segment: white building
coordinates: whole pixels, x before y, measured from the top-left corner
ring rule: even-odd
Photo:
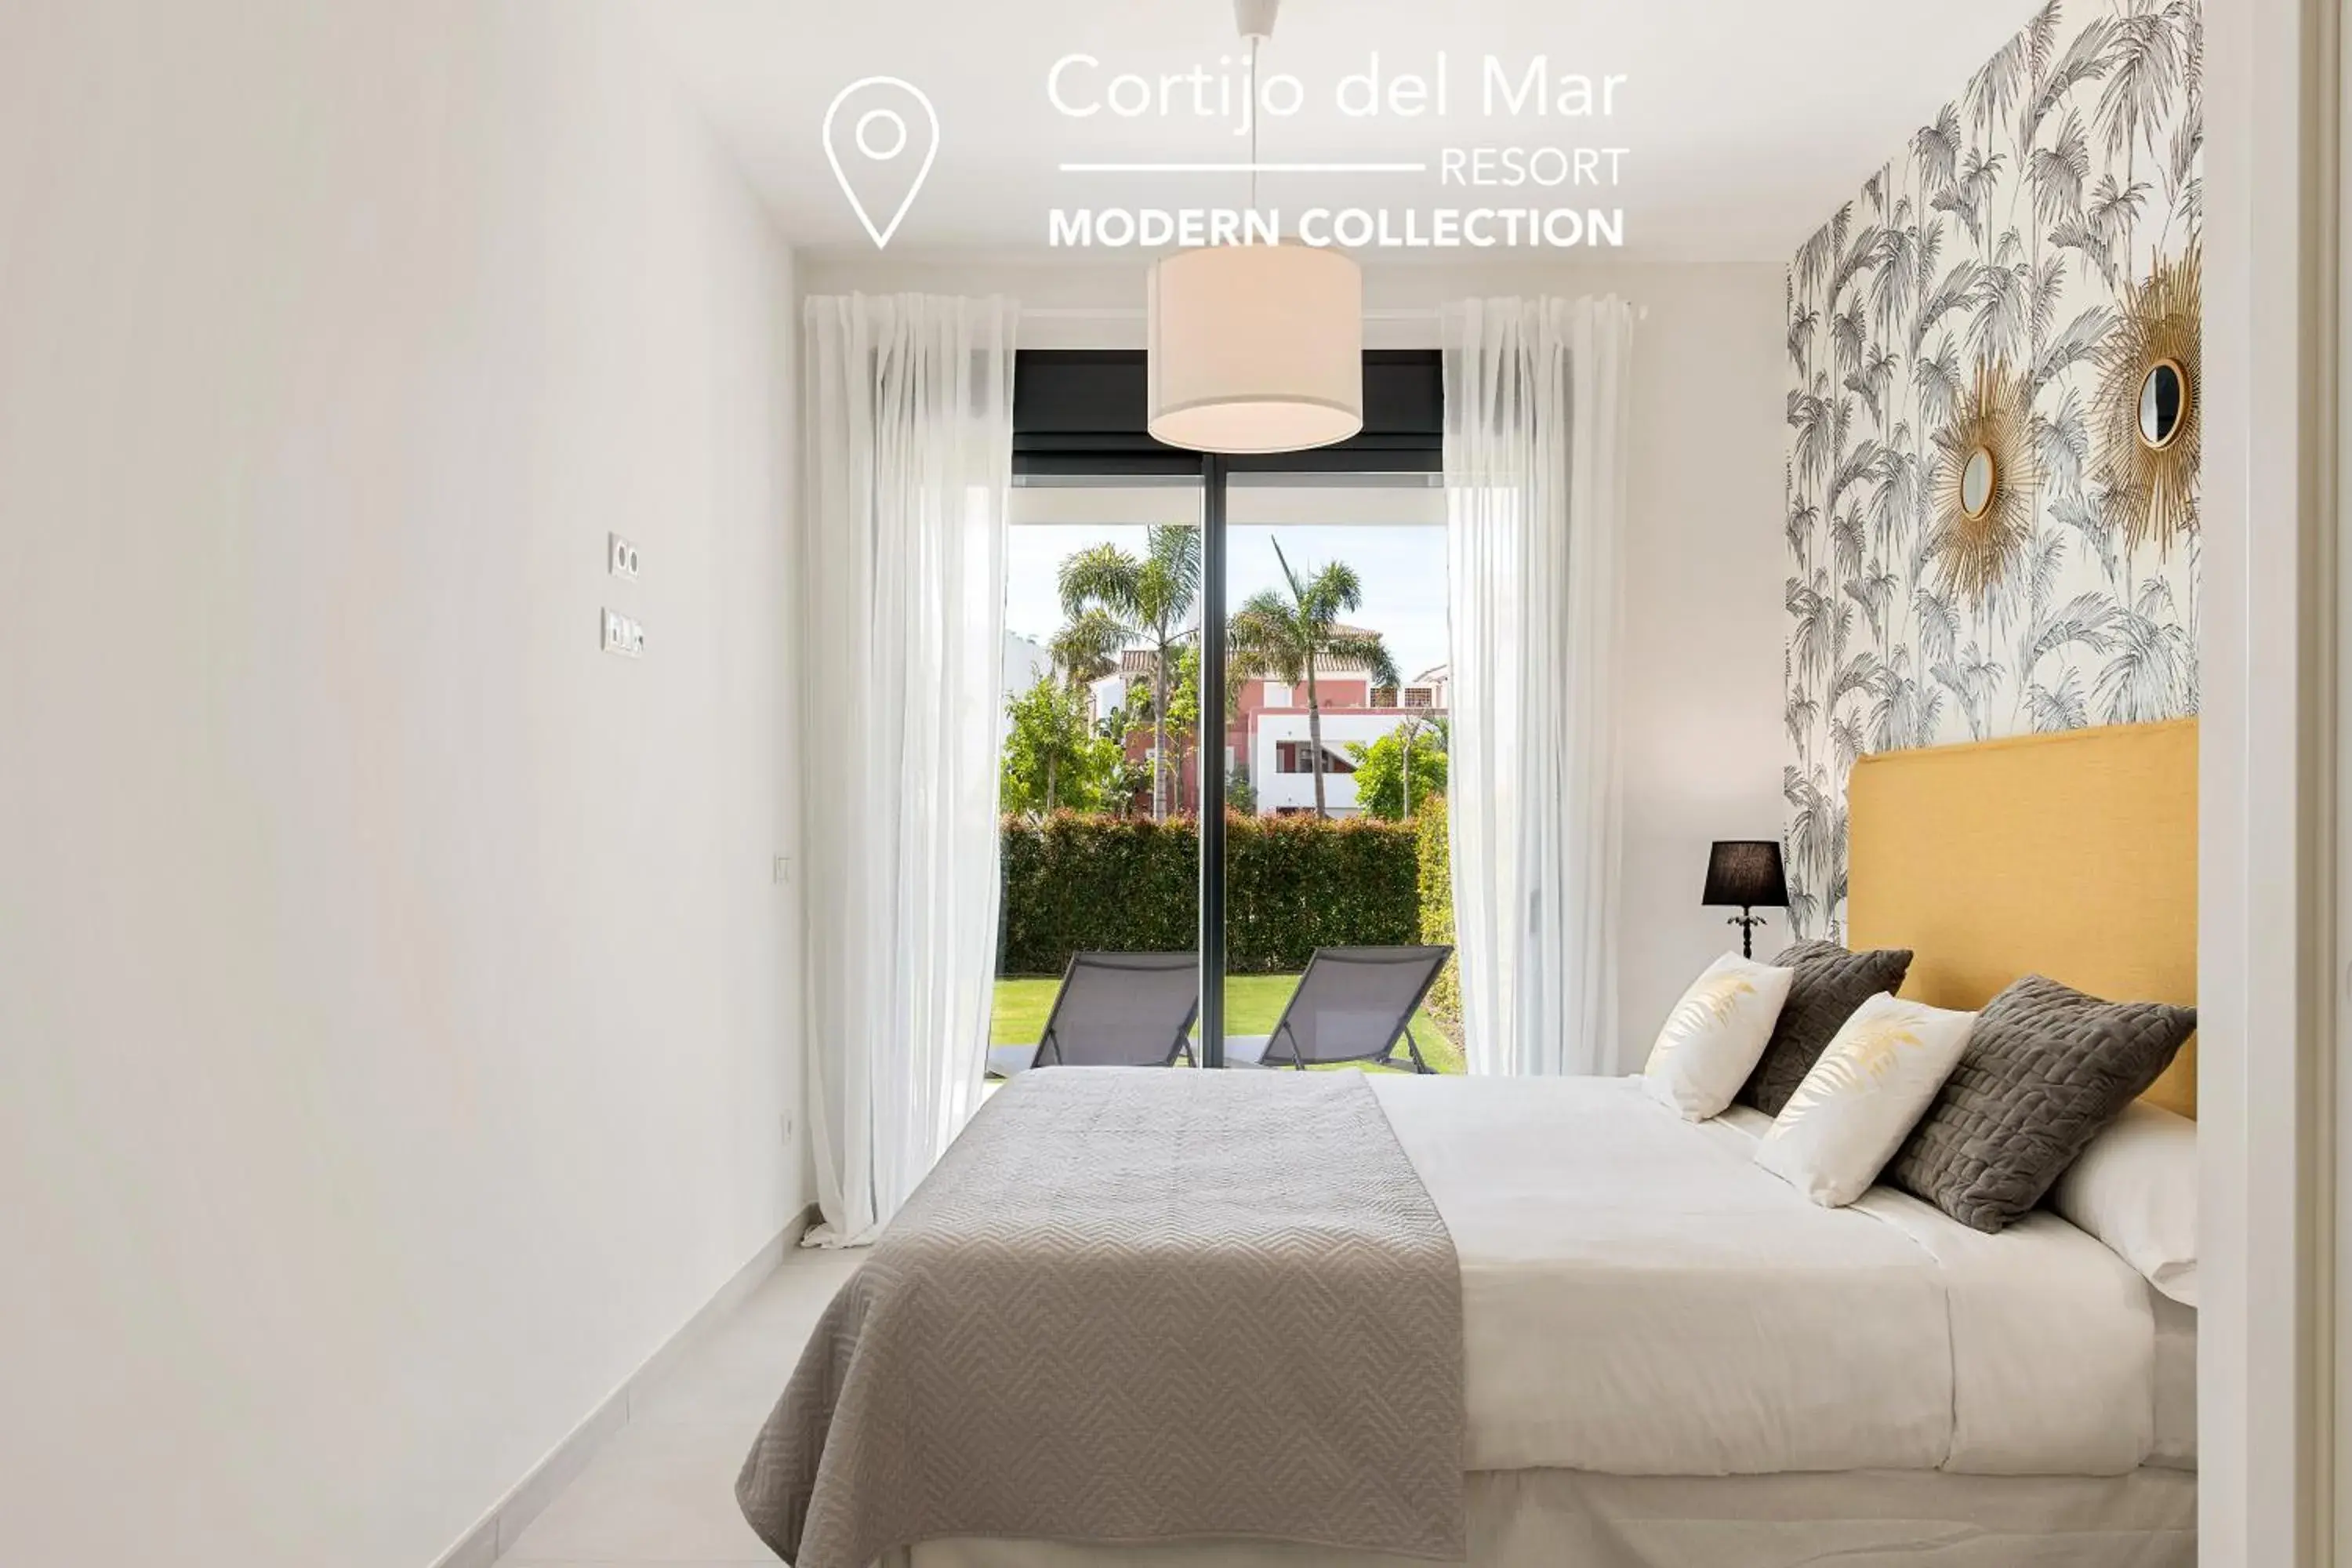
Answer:
[[[1263,815],[1314,809],[1314,785],[1308,715],[1302,710],[1258,712],[1251,738],[1250,776],[1255,791],[1257,811]],[[1321,715],[1327,810],[1333,816],[1355,816],[1358,806],[1350,743],[1366,745],[1392,731],[1414,715],[1394,709],[1326,709]]]

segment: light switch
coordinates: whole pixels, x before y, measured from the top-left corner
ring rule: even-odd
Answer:
[[[628,617],[606,607],[602,613],[602,646],[604,651],[629,658],[642,658],[645,647],[645,635],[642,626]]]

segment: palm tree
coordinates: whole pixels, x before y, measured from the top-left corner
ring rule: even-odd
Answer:
[[[1116,631],[1118,646],[1141,641],[1152,652],[1152,708],[1154,740],[1151,767],[1152,814],[1155,819],[1165,816],[1164,767],[1170,674],[1174,650],[1189,632],[1201,585],[1202,543],[1198,529],[1181,525],[1155,525],[1148,531],[1146,553],[1139,559],[1114,544],[1098,544],[1068,557],[1061,566],[1057,584],[1065,610],[1076,626],[1095,616],[1097,625]]]
[[[1073,689],[1093,684],[1117,672],[1119,653],[1130,637],[1127,627],[1109,614],[1097,608],[1072,617],[1048,643],[1048,652],[1065,684]]]
[[[1274,546],[1289,592],[1268,588],[1252,595],[1229,619],[1234,679],[1265,678],[1306,686],[1315,809],[1318,817],[1328,816],[1317,665],[1323,660],[1354,662],[1365,667],[1376,685],[1399,685],[1398,672],[1380,637],[1339,625],[1339,615],[1360,609],[1363,595],[1357,573],[1344,563],[1331,562],[1305,581],[1291,568],[1277,542]]]

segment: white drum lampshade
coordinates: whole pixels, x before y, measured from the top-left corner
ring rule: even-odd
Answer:
[[[1362,292],[1360,268],[1337,250],[1286,245],[1213,247],[1169,255],[1152,266],[1148,285],[1150,434],[1168,445],[1203,451],[1241,454],[1302,450],[1348,439],[1362,427]]]

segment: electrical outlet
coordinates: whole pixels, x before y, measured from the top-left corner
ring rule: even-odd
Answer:
[[[791,879],[791,857],[780,854],[773,857],[772,871],[772,880],[776,885],[787,885]]]
[[[640,624],[607,607],[602,613],[602,647],[604,651],[629,658],[642,658],[645,648],[645,633]]]
[[[608,538],[608,571],[613,577],[632,580],[638,578],[640,563],[638,547],[616,533],[609,533]]]

